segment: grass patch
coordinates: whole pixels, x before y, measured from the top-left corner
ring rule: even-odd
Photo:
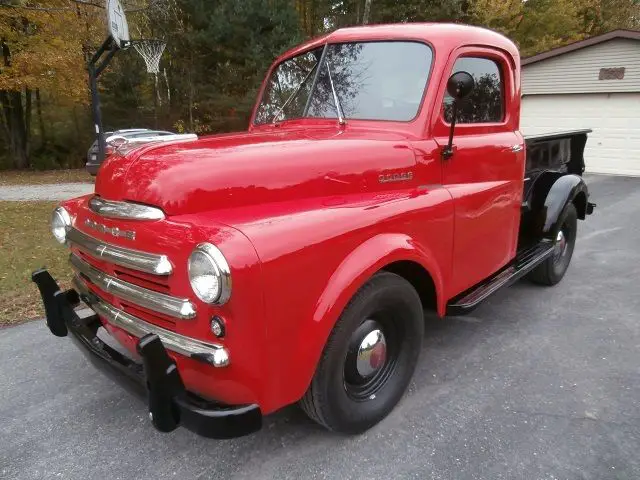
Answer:
[[[94,178],[84,169],[73,169],[69,170],[32,171],[9,170],[7,171],[0,171],[0,186],[45,184],[68,183],[73,183],[77,182],[86,183],[94,183]]]
[[[0,326],[13,325],[31,319],[44,317],[44,311],[37,287],[30,279],[31,272],[45,265],[55,278],[63,281],[60,286],[67,289],[70,285],[71,273],[68,263],[69,250],[56,242],[49,229],[49,221],[51,213],[57,202],[0,202]]]

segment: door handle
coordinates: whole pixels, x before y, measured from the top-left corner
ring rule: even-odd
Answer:
[[[511,147],[511,151],[515,153],[515,152],[519,152],[523,150],[523,146],[520,144],[516,144]]]

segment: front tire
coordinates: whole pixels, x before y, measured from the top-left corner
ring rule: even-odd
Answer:
[[[375,275],[354,295],[332,330],[311,383],[300,404],[309,417],[329,429],[338,432],[353,434],[360,433],[372,427],[388,415],[402,397],[413,375],[421,348],[424,332],[424,322],[421,301],[416,291],[410,283],[400,276],[386,271]]]
[[[529,275],[529,279],[535,283],[550,286],[557,284],[564,276],[569,266],[574,249],[577,235],[577,212],[574,205],[570,202],[565,209],[560,220],[560,229],[557,234],[555,241],[555,249],[553,255],[548,258],[533,270]]]

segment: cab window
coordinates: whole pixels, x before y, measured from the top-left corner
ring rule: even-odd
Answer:
[[[461,57],[456,62],[452,72],[465,71],[473,76],[475,83],[474,89],[468,97],[459,103],[458,108],[457,123],[462,124],[493,123],[498,123],[504,120],[504,84],[501,70],[497,62],[491,59],[479,57]],[[444,99],[443,106],[444,119],[451,124],[453,98],[447,94]]]

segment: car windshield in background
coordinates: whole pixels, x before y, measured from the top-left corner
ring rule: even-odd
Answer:
[[[432,61],[432,50],[423,43],[394,41],[338,44],[329,44],[323,58],[321,48],[296,56],[283,62],[274,70],[268,82],[256,115],[255,124],[262,124],[303,117],[326,118],[338,118],[338,111],[331,84],[332,80],[341,108],[346,119],[410,121],[417,115],[426,85]]]

